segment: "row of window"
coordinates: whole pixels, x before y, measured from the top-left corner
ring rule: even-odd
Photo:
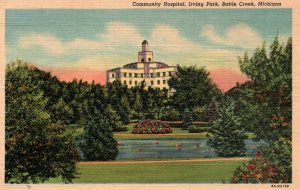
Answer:
[[[159,80],[157,80],[157,83],[158,85],[161,84],[161,81]],[[166,84],[166,80],[162,80],[163,85],[164,84]],[[154,85],[154,81],[150,81],[151,85]],[[125,80],[122,82],[125,84],[127,84],[127,81]],[[134,81],[134,84],[136,85],[139,83],[136,81]],[[129,85],[132,85],[132,81],[129,81]]]
[[[162,76],[161,75],[161,73],[164,78],[166,76],[166,72],[161,72],[163,73],[157,72],[156,75],[158,77]],[[144,75],[142,72],[138,77],[138,73],[134,73],[134,78],[138,78],[139,77],[143,78],[144,76]],[[154,73],[150,73],[150,77],[152,78],[154,77]],[[127,73],[123,73],[123,77],[127,77]],[[132,73],[128,73],[128,77],[132,77]],[[168,71],[169,76],[173,75],[172,74],[171,70],[169,73]],[[112,77],[113,78],[115,78],[115,74],[113,72]],[[117,73],[116,76],[119,77],[120,75],[120,73]]]

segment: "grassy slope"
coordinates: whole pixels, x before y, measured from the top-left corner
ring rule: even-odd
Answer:
[[[236,168],[241,165],[243,161],[219,161],[217,162],[184,163],[154,163],[148,164],[124,164],[116,165],[112,164],[100,165],[79,165],[79,178],[75,179],[73,183],[213,183],[222,183],[224,180],[228,182]],[[60,179],[56,178],[49,181],[51,183],[59,183]]]

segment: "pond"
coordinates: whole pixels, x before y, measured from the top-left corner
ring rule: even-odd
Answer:
[[[198,158],[202,158],[215,157],[219,156],[215,153],[214,149],[207,144],[207,140],[203,139],[193,140],[195,139],[162,139],[160,140],[121,140],[118,142],[119,154],[116,160],[134,160],[157,159],[169,159]],[[246,156],[253,156],[259,147],[266,144],[264,141],[260,141],[246,140],[245,143],[247,149]]]

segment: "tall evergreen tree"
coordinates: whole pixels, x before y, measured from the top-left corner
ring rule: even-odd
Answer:
[[[244,132],[241,125],[241,121],[239,117],[235,115],[234,110],[234,102],[227,102],[220,106],[220,115],[218,119],[213,122],[212,127],[212,136],[209,140],[209,144],[213,147],[219,156],[224,157],[228,157],[245,156],[246,149],[244,141],[247,137]]]

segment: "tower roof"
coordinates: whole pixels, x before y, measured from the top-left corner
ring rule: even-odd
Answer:
[[[144,44],[148,44],[148,41],[147,40],[143,40],[142,45]]]

